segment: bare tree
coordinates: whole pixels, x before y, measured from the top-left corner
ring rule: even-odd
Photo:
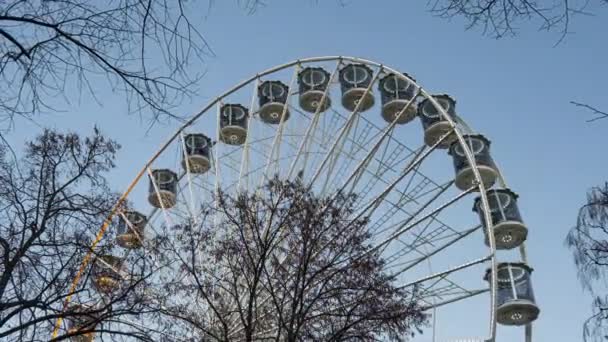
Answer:
[[[57,318],[62,317],[72,321],[83,320],[95,324],[81,329],[74,329],[61,335],[58,340],[87,333],[93,329],[110,332],[115,336],[131,337],[152,341],[149,331],[126,325],[128,317],[152,310],[146,297],[143,286],[149,274],[137,273],[135,267],[127,270],[132,276],[123,282],[121,289],[99,300],[99,294],[91,288],[89,279],[92,274],[87,272],[81,285],[75,290],[73,303],[91,303],[86,311],[76,306],[64,307],[69,288],[94,237],[117,197],[109,191],[104,176],[113,166],[114,155],[119,146],[96,131],[91,137],[82,138],[75,134],[63,134],[47,130],[35,140],[27,144],[22,159],[5,158],[5,147],[0,149],[0,341],[48,341]],[[105,244],[95,251],[100,256],[112,248],[111,244]],[[121,321],[120,326],[111,322]]]
[[[384,270],[384,262],[369,242],[370,235],[365,217],[358,218],[353,211],[355,195],[338,195],[332,198],[321,198],[299,183],[273,179],[264,189],[253,194],[242,193],[236,197],[221,193],[218,207],[204,209],[206,219],[197,225],[190,222],[178,225],[170,233],[181,243],[161,252],[166,256],[176,253],[181,269],[191,280],[188,285],[180,281],[167,285],[174,297],[200,298],[168,308],[167,314],[180,320],[190,322],[206,340],[225,341],[283,340],[288,341],[342,341],[351,340],[374,341],[379,339],[405,341],[425,323],[427,318],[418,303],[415,289],[403,289],[395,285],[395,279]]]
[[[593,304],[593,315],[586,322],[584,328],[584,336],[586,340],[605,341],[608,333],[608,288],[606,288],[606,280],[608,280],[608,182],[601,187],[594,187],[588,192],[586,204],[581,207],[576,224],[568,234],[566,241],[573,253],[575,263],[578,269],[578,275],[585,289],[592,293],[594,297]]]
[[[515,35],[520,25],[525,25],[530,22],[538,23],[540,30],[559,30],[562,34],[557,43],[561,42],[569,32],[572,17],[576,14],[583,15],[592,15],[595,7],[605,4],[605,0],[590,1],[552,0],[536,1],[520,0],[434,0],[430,2],[432,12],[444,18],[461,17],[468,21],[467,28],[480,27],[484,33],[496,38],[500,38],[509,35]]]
[[[113,161],[118,145],[97,132],[89,138],[47,131],[28,145],[21,160],[0,157],[0,267],[0,340],[48,341],[59,317],[67,322],[54,340],[58,341],[77,336],[88,338],[93,334],[112,341],[189,341],[322,340],[331,341],[388,339],[403,342],[426,323],[427,318],[419,304],[416,288],[400,288],[385,268],[379,251],[371,246],[367,219],[354,212],[355,195],[337,195],[329,198],[319,197],[300,183],[274,180],[254,194],[240,193],[236,198],[220,192],[219,201],[199,208],[204,214],[199,222],[187,221],[164,227],[155,235],[147,237],[143,248],[130,250],[118,257],[111,232],[94,251],[92,267],[85,269],[84,277],[76,286],[69,305],[67,295],[101,223],[106,219],[118,197],[109,190],[104,177],[114,166]]]
[[[198,19],[188,7],[190,2],[182,0],[132,0],[98,1],[71,0],[53,1],[36,0],[32,1],[15,0],[0,2],[0,108],[5,128],[10,127],[15,117],[31,118],[41,112],[58,110],[56,106],[74,101],[74,94],[84,89],[91,96],[100,102],[104,100],[96,97],[101,82],[106,81],[110,89],[125,93],[131,112],[146,113],[150,111],[154,120],[167,116],[176,117],[172,110],[185,96],[193,95],[195,83],[200,76],[196,71],[201,69],[199,63],[206,56],[212,53],[204,38],[191,21]],[[190,67],[194,62],[196,69]]]

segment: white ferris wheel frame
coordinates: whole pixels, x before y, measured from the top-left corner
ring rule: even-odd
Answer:
[[[490,255],[450,269],[444,272],[432,274],[426,277],[407,284],[402,287],[412,285],[477,264],[489,261],[490,281],[490,323],[488,335],[483,342],[495,342],[496,338],[497,265],[495,237],[492,233],[492,222],[486,190],[473,153],[469,145],[465,141],[463,129],[471,130],[465,121],[458,116],[450,116],[440,103],[414,80],[395,69],[367,59],[345,56],[323,56],[299,59],[267,69],[244,80],[207,103],[203,108],[188,119],[183,121],[182,125],[161,145],[138,173],[114,206],[109,216],[103,223],[89,251],[86,255],[66,297],[64,308],[67,307],[84,271],[89,263],[95,248],[100,241],[115,215],[124,216],[120,209],[129,195],[145,174],[151,175],[151,166],[154,162],[176,139],[181,139],[180,144],[185,145],[184,132],[203,115],[209,112],[214,106],[218,106],[218,117],[220,113],[219,108],[225,98],[251,83],[255,84],[254,90],[258,88],[261,77],[296,66],[289,88],[288,99],[293,95],[293,83],[302,64],[337,61],[336,68],[329,77],[329,83],[333,81],[342,62],[359,63],[380,69],[372,78],[367,90],[375,83],[381,71],[390,73],[414,86],[417,92],[415,97],[421,95],[430,101],[439,112],[442,118],[450,124],[453,133],[463,150],[467,161],[472,169],[476,183],[473,188],[463,192],[458,196],[434,211],[439,211],[475,189],[479,191],[480,202],[482,210]],[[152,214],[159,210],[163,211],[166,220],[171,221],[165,212],[156,182],[152,181],[155,191],[159,197],[161,208],[152,209]],[[270,156],[271,159],[277,140],[281,138],[282,126],[287,106],[285,107]],[[525,324],[525,342],[532,342],[532,323]],[[241,166],[241,175],[243,166],[248,156],[249,135],[244,145]],[[519,248],[522,263],[527,263],[526,243],[522,243]],[[498,166],[496,165],[499,183],[503,188],[507,187],[506,182]],[[62,317],[58,317],[52,337],[56,339],[62,322]],[[181,179],[185,174],[191,178],[189,163],[185,163],[187,171],[177,177]],[[443,305],[463,299],[459,297],[439,304]],[[321,101],[325,100],[328,95],[329,84],[328,84]],[[293,174],[293,169],[297,160],[294,159],[289,171],[289,175]],[[250,112],[255,102],[255,90],[251,100]],[[216,173],[220,172],[218,163],[213,162]],[[217,148],[215,154],[211,154],[211,158],[217,158]],[[321,165],[315,174],[314,179],[318,176]],[[219,185],[216,179],[215,192]],[[192,187],[188,190],[192,198]],[[476,229],[468,230],[467,235]],[[241,189],[240,180],[237,189]],[[417,222],[413,222],[407,226],[412,226]],[[391,127],[397,122],[393,121]],[[413,98],[408,105],[415,100]],[[327,154],[332,153],[333,148]]]

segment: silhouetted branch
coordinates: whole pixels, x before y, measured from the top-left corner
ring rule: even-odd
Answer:
[[[586,120],[587,122],[591,122],[596,121],[602,119],[608,118],[608,112],[605,112],[587,104],[577,102],[573,101],[570,101],[570,103],[578,107],[581,107],[585,109],[590,110],[593,114],[598,115],[594,118]]]
[[[4,129],[9,128],[15,117],[33,118],[37,113],[58,110],[54,107],[69,102],[84,89],[98,102],[103,101],[96,96],[100,82],[106,81],[110,89],[120,91],[125,95],[129,105],[129,111],[151,116],[153,122],[165,117],[178,118],[182,115],[172,112],[182,99],[194,95],[194,86],[202,74],[199,70],[205,56],[213,54],[203,36],[191,22],[190,17],[192,12],[183,0],[125,0],[113,2],[96,2],[77,0],[51,1],[24,1],[15,0],[3,5],[0,14],[0,107],[5,125]],[[197,70],[191,70],[190,65],[196,65]],[[201,63],[192,63],[194,59]]]

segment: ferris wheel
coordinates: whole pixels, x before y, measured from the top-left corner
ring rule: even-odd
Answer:
[[[91,287],[92,291],[67,298],[73,303],[91,306],[112,294],[130,274],[143,267],[154,271],[148,279],[146,291],[153,292],[165,282],[192,282],[181,275],[170,250],[160,250],[149,242],[162,235],[169,246],[176,246],[169,229],[185,222],[201,222],[206,214],[201,206],[216,203],[220,192],[232,194],[258,191],[271,177],[302,182],[320,196],[333,196],[339,192],[357,193],[355,208],[369,218],[370,245],[382,254],[385,272],[392,275],[400,289],[417,288],[417,300],[432,318],[422,341],[501,341],[501,332],[496,325],[523,327],[522,340],[532,341],[532,323],[539,315],[531,283],[532,268],[528,265],[524,245],[528,231],[517,205],[518,195],[509,188],[490,152],[490,140],[472,129],[457,113],[456,100],[447,94],[429,94],[408,74],[369,60],[340,56],[301,59],[260,72],[223,93],[194,115],[166,140],[142,168],[116,205],[111,218],[104,223],[71,288]],[[58,319],[54,333],[77,330],[86,323],[82,319]],[[154,328],[153,320],[144,315],[129,322],[133,326]],[[158,340],[179,341],[180,337],[159,334]],[[91,342],[96,336],[89,334],[73,339]],[[176,298],[188,306],[197,298]],[[218,269],[210,266],[206,270],[212,277]],[[91,279],[84,280],[88,269]]]

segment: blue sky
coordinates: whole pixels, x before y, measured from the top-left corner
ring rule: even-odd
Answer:
[[[458,111],[469,123],[492,139],[493,155],[500,165],[509,183],[520,195],[520,208],[530,229],[528,246],[530,263],[535,269],[533,276],[538,303],[542,311],[535,328],[535,341],[581,341],[581,323],[590,313],[590,297],[581,290],[570,255],[563,242],[589,187],[607,180],[608,161],[603,150],[608,132],[608,119],[591,124],[584,122],[591,115],[569,104],[570,100],[582,101],[608,109],[606,90],[608,45],[603,40],[608,27],[608,9],[600,6],[597,16],[574,18],[573,33],[555,48],[558,34],[537,31],[527,24],[518,37],[498,40],[482,36],[478,30],[465,31],[462,20],[442,20],[427,13],[423,2],[391,0],[372,1],[352,0],[343,8],[334,1],[274,1],[253,15],[246,14],[231,1],[217,1],[206,18],[206,5],[200,7],[200,27],[217,55],[199,68],[208,72],[200,84],[200,95],[182,107],[185,114],[193,113],[220,92],[241,80],[271,66],[303,57],[327,55],[349,55],[371,59],[410,73],[430,92],[448,92],[458,98]],[[97,93],[101,106],[86,99],[69,107],[64,113],[39,119],[40,125],[88,132],[96,125],[123,145],[114,174],[111,183],[119,189],[124,189],[146,160],[176,127],[157,125],[146,134],[145,123],[135,116],[125,116],[126,108],[119,95],[104,89]],[[21,122],[9,138],[15,142],[35,134],[37,127]],[[502,341],[515,341],[512,336],[521,336],[508,331]]]

